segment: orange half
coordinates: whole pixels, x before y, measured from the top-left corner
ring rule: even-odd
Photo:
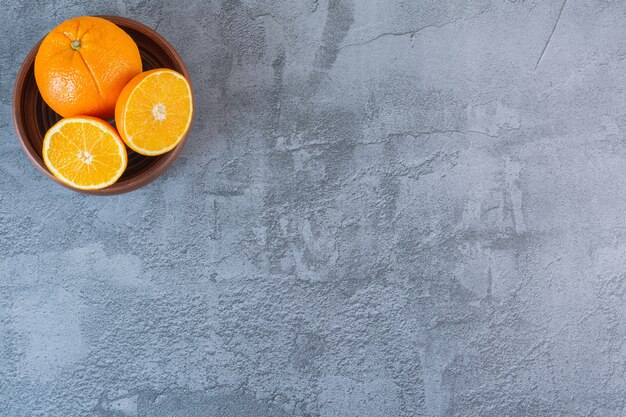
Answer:
[[[154,69],[140,74],[135,77],[124,87],[117,101],[115,112],[116,125],[121,137],[128,146],[138,153],[149,156],[159,155],[168,152],[178,145],[189,129],[193,114],[193,99],[190,85],[186,78],[178,72],[168,69]]]
[[[94,190],[104,188],[113,184],[120,178],[127,166],[127,154],[124,144],[113,127],[103,120],[86,116],[78,116],[63,119],[50,128],[44,137],[42,153],[45,164],[53,175],[63,183],[72,187],[83,190]]]

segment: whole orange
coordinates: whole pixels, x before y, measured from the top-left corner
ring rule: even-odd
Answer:
[[[43,39],[35,59],[35,76],[37,85],[44,100],[54,111],[64,117],[83,115],[95,116],[106,119],[113,117],[116,101],[125,84],[142,71],[142,65],[138,47],[130,36],[112,22],[96,17],[84,16],[70,19],[57,26]]]

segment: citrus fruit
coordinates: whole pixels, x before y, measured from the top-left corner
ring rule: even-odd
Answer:
[[[133,78],[123,89],[116,104],[115,115],[116,125],[121,137],[128,146],[138,153],[150,156],[159,155],[167,152],[174,148],[184,137],[190,126],[193,114],[193,99],[190,85],[186,78],[178,72],[168,69],[154,69],[140,74]]]
[[[54,176],[66,185],[83,190],[92,190],[104,188],[116,182],[124,171],[127,165],[127,155],[125,146],[113,127],[103,120],[93,117],[83,116],[62,119],[49,129],[44,138],[42,151],[45,164]]]
[[[126,83],[142,71],[142,64],[138,48],[130,36],[112,22],[96,17],[84,16],[70,19],[57,26],[44,38],[38,50],[35,60],[35,79],[40,92],[45,102],[56,112],[64,117],[79,115],[90,115],[107,119],[113,117],[116,100]]]

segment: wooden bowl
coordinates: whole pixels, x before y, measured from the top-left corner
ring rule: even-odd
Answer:
[[[41,39],[27,55],[17,75],[13,96],[13,119],[19,141],[25,153],[37,168],[45,175],[54,181],[72,190],[90,194],[109,195],[129,192],[147,184],[165,172],[179,156],[188,138],[188,133],[176,148],[163,155],[151,157],[141,155],[127,148],[128,154],[128,166],[121,178],[114,184],[106,188],[98,190],[78,190],[64,184],[53,176],[45,166],[42,156],[42,145],[45,134],[61,117],[52,110],[43,100],[37,87],[34,75],[34,61]],[[175,49],[160,35],[149,27],[130,19],[116,16],[99,16],[116,24],[132,37],[138,46],[142,60],[144,71],[156,68],[170,68],[182,74],[191,82],[187,68]]]

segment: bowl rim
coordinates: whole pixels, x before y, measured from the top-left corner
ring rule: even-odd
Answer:
[[[164,173],[180,155],[189,137],[195,118],[195,111],[192,116],[192,122],[186,134],[177,146],[166,154],[160,155],[158,160],[143,171],[122,183],[116,183],[108,187],[97,190],[82,190],[74,188],[62,182],[52,175],[45,165],[43,160],[27,138],[27,134],[21,122],[22,116],[21,106],[16,105],[21,101],[21,93],[24,86],[29,69],[34,66],[35,57],[45,36],[35,44],[22,63],[15,79],[12,100],[12,117],[18,140],[22,149],[28,158],[39,171],[59,185],[76,192],[93,195],[112,195],[130,192],[149,184]],[[129,18],[110,15],[94,15],[110,21],[117,25],[130,26],[146,35],[164,49],[166,53],[172,57],[180,67],[178,71],[187,79],[191,87],[192,101],[194,101],[193,87],[188,69],[176,50],[165,38],[153,29],[141,23]]]

